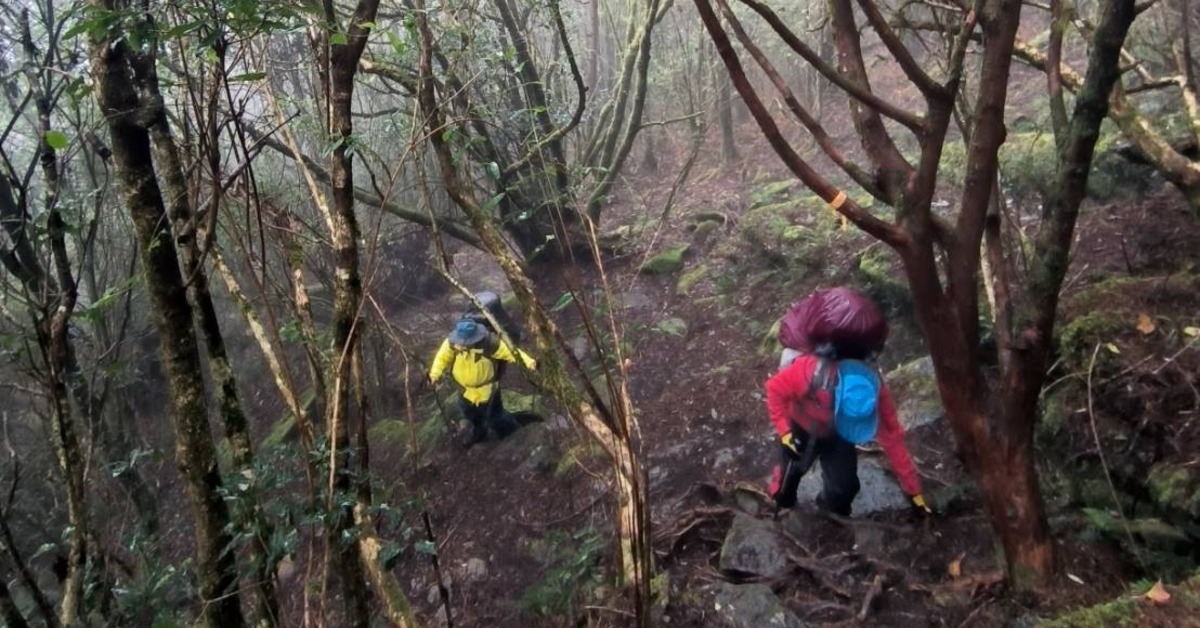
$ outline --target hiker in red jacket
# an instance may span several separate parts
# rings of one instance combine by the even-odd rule
[[[801,476],[816,459],[820,460],[823,478],[823,488],[818,500],[818,505],[836,514],[848,516],[860,486],[857,474],[857,447],[837,433],[831,424],[833,416],[833,395],[826,386],[812,384],[814,378],[832,377],[833,363],[814,355],[803,355],[767,381],[766,388],[768,411],[773,425],[780,438],[782,449],[781,464],[775,468],[770,493],[782,508],[795,505],[795,490]],[[920,481],[904,441],[904,432],[898,420],[892,397],[885,384],[879,388],[877,439],[888,458],[903,490],[915,507],[927,512],[928,508],[922,495]],[[783,482],[788,475],[794,476],[794,482]]]
[[[799,480],[818,458],[822,466],[823,488],[816,501],[821,508],[846,517],[861,487],[857,475],[857,445],[877,439],[889,459],[901,487],[915,508],[924,515],[930,512],[921,492],[920,481],[905,444],[903,428],[899,424],[892,396],[873,362],[887,337],[887,323],[872,301],[848,288],[835,288],[814,294],[793,306],[781,324],[781,342],[790,352],[784,359],[784,366],[766,382],[767,410],[781,443],[781,462],[775,469],[769,493],[781,508],[794,507]]]

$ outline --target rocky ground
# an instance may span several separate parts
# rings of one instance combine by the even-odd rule
[[[668,192],[656,187],[606,217],[607,276],[616,299],[608,304],[586,290],[577,297],[595,314],[613,309],[621,326],[651,497],[657,570],[655,588],[660,622],[672,626],[780,626],[865,624],[896,626],[1023,625],[1128,593],[1132,579],[1154,574],[1137,553],[1096,524],[1113,504],[1080,494],[1097,476],[1075,476],[1079,461],[1093,459],[1093,442],[1081,439],[1074,419],[1039,434],[1062,569],[1058,584],[1037,596],[1013,597],[1003,590],[991,531],[954,452],[953,438],[940,412],[932,378],[893,257],[862,235],[841,228],[765,157],[731,173],[715,166],[697,173],[695,185],[664,222],[645,219]],[[437,548],[456,626],[627,625],[629,618],[621,594],[610,586],[612,505],[604,462],[555,407],[510,374],[507,404],[535,410],[547,419],[505,442],[484,444],[464,453],[450,443],[444,420],[427,430],[417,457],[397,455],[396,464],[410,468],[394,488],[397,499],[414,494],[435,523]],[[825,517],[808,504],[819,482],[816,470],[803,482],[797,511],[775,514],[762,493],[776,452],[763,401],[762,384],[778,362],[772,326],[790,303],[819,286],[853,284],[875,296],[892,316],[893,335],[884,361],[923,483],[939,515],[914,521],[880,451],[869,447],[861,451],[862,490],[852,520]],[[1164,219],[1163,213],[1100,207],[1087,213],[1080,233],[1100,234],[1082,242],[1065,302],[1115,273],[1152,277],[1180,264],[1179,255],[1163,260],[1162,243],[1196,235],[1194,221]],[[446,621],[429,556],[411,552],[397,564],[423,617]],[[412,333],[436,341],[462,308],[454,296],[422,304],[409,319]],[[466,254],[455,257],[460,275],[473,278],[472,289],[507,290],[485,261]],[[573,306],[557,313],[570,345],[586,363],[589,357]],[[1157,313],[1180,330],[1196,317],[1183,300]],[[1172,551],[1194,552],[1191,537],[1143,506],[1144,516],[1181,535]],[[555,303],[566,285],[595,285],[585,273],[545,289],[545,302]],[[1084,379],[1075,376],[1062,386],[1075,409]],[[1172,352],[1190,355],[1185,336],[1176,333]],[[1150,199],[1173,214],[1180,215],[1178,201]],[[1167,462],[1186,465],[1184,449]],[[423,413],[441,414],[425,397]],[[1113,261],[1114,250],[1124,250],[1127,262]],[[1093,343],[1094,328],[1079,335]]]

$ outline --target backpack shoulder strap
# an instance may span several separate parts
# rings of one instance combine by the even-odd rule
[[[825,390],[831,393],[835,390],[838,378],[838,363],[834,360],[823,357],[819,357],[812,376],[809,381],[808,393],[809,397],[819,390]]]

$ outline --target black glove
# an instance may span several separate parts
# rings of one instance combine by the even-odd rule
[[[772,496],[778,508],[792,508],[796,502],[796,492],[801,479],[811,466],[815,456],[814,451],[815,443],[812,436],[802,429],[796,429],[780,436],[781,452],[780,464],[777,470],[778,476],[778,485],[775,492]]]
[[[435,389],[436,384],[432,378],[426,375],[421,378],[419,386],[422,391],[427,391]]]

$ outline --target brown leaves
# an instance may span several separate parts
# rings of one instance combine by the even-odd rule
[[[1158,580],[1151,589],[1144,594],[1144,598],[1158,605],[1166,604],[1171,599],[1171,595],[1165,588],[1162,581]]]
[[[956,579],[962,577],[962,562],[965,557],[965,553],[961,553],[947,565],[947,573],[951,579]]]
[[[1156,330],[1156,326],[1150,316],[1145,313],[1138,313],[1136,328],[1142,335],[1148,335],[1152,333]]]

